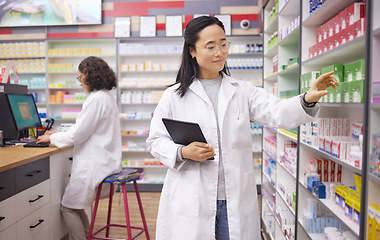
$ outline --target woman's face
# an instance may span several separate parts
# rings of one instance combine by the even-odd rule
[[[78,72],[78,76],[77,78],[80,83],[80,85],[84,88],[87,93],[91,92],[90,91],[90,89],[88,85],[86,84],[85,79],[86,76],[82,73],[79,70]]]
[[[226,59],[228,54],[228,49],[226,52],[226,44],[228,44],[226,38],[225,33],[221,27],[215,24],[209,26],[205,28],[199,32],[199,38],[195,45],[195,49],[190,49],[190,54],[195,57],[199,66],[199,73],[197,77],[201,79],[213,79],[218,77],[220,72],[224,67]]]

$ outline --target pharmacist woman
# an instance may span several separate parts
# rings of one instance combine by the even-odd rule
[[[161,195],[156,228],[156,240],[173,240],[184,239],[188,240],[211,239],[260,240],[260,220],[254,170],[253,166],[250,121],[277,128],[289,129],[314,120],[320,107],[314,103],[327,93],[326,88],[337,84],[336,78],[331,77],[332,72],[321,76],[313,84],[307,94],[298,96],[282,101],[268,93],[264,89],[253,86],[250,82],[236,80],[230,77],[226,61],[230,43],[227,41],[223,24],[216,17],[202,16],[189,22],[184,33],[184,45],[181,65],[175,83],[165,91],[154,113],[147,142],[147,146],[152,155],[161,161],[168,169]],[[175,144],[170,137],[161,119],[166,118],[199,123],[208,143],[194,142],[186,146]],[[206,160],[214,156],[216,160]]]
[[[103,59],[95,57],[88,57],[81,62],[78,68],[78,76],[77,78],[81,85],[89,94],[83,105],[82,110],[78,115],[75,124],[71,127],[69,131],[56,133],[52,131],[48,132],[44,135],[39,137],[37,142],[50,142],[54,145],[60,148],[74,145],[72,167],[70,180],[63,196],[61,204],[61,211],[69,230],[70,240],[85,240],[88,233],[89,222],[84,209],[90,207],[95,198],[97,187],[104,178],[114,173],[121,171],[121,134],[118,109],[115,99],[109,91],[116,86],[116,78],[115,74]]]

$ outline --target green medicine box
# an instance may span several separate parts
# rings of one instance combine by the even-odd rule
[[[333,71],[334,71],[334,74],[332,76],[336,78],[338,82],[343,82],[344,80],[344,65],[332,65],[325,67],[321,69],[321,74],[327,73]]]
[[[341,101],[341,86],[336,86],[336,87],[335,91],[333,88],[333,102],[336,103],[340,103]]]
[[[349,82],[350,87],[349,90],[349,99],[351,103],[360,103],[364,102],[364,81],[351,81],[353,82]]]
[[[329,103],[333,103],[334,101],[334,94],[335,90],[331,87],[327,88],[329,89],[325,89],[328,91],[327,97],[327,101],[325,102]]]
[[[308,73],[301,74],[301,89],[303,88],[307,89],[306,92],[309,89],[313,81],[317,79],[320,75],[320,71],[312,71],[310,72],[306,72]]]
[[[346,82],[350,82],[354,80],[354,75],[353,77],[354,71],[354,67],[353,63],[347,63],[349,64],[344,64],[344,81]]]
[[[350,83],[348,82],[342,82],[341,84],[340,82],[341,96],[341,102],[344,103],[349,103],[350,101],[350,94],[349,96],[350,88]]]
[[[296,58],[292,58],[288,59],[287,64],[288,66],[292,66],[292,65],[300,63],[299,62],[299,58],[298,57]]]
[[[360,81],[365,79],[365,59],[363,59],[352,63],[353,73],[353,81]]]

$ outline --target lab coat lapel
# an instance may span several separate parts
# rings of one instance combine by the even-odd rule
[[[238,84],[236,80],[232,78],[227,75],[223,74],[223,78],[218,98],[218,112],[219,126],[223,126],[224,118],[229,104],[232,99],[232,98],[235,93],[237,88],[237,84]],[[221,131],[221,135],[222,133],[224,131]]]
[[[198,79],[195,79],[191,85],[190,85],[189,89],[195,93],[197,95],[209,105],[212,107],[212,104],[208,96],[201,83]]]

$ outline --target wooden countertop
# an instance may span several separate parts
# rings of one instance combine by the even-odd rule
[[[8,170],[37,160],[43,158],[65,151],[73,147],[68,147],[60,149],[56,147],[34,148],[26,148],[21,145],[14,146],[0,149],[0,172]]]

